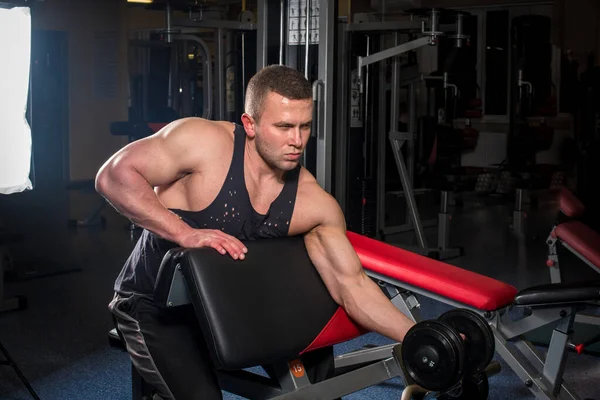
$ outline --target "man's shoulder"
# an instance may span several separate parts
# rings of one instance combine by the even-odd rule
[[[334,197],[322,188],[314,176],[309,171],[302,167],[299,174],[298,187],[297,202],[315,211],[337,206],[337,202]]]
[[[225,121],[214,121],[196,117],[188,117],[175,121],[168,126],[167,127],[166,135],[175,135],[179,134],[188,138],[200,140],[232,140],[234,136],[234,132],[236,127],[233,123]]]
[[[167,126],[163,132],[159,132],[159,136],[163,136],[167,143],[174,143],[176,147],[182,151],[191,152],[201,159],[207,159],[211,160],[222,157],[226,154],[231,152],[233,148],[235,126],[233,123],[220,121],[212,121],[200,118],[185,118],[176,121]]]
[[[294,232],[310,232],[319,227],[343,224],[343,215],[336,199],[319,185],[318,182],[310,172],[302,168],[299,178],[298,190],[296,202],[296,206],[294,211],[295,217]]]
[[[298,175],[298,194],[301,195],[318,194],[322,189],[318,184],[318,183],[314,176],[304,167],[300,167]]]

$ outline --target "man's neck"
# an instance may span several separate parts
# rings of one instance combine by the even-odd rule
[[[276,169],[274,169],[264,161],[264,160],[258,153],[254,145],[248,141],[246,141],[245,150],[244,166],[249,176],[256,182],[264,182],[275,181],[279,183],[283,183],[285,171]]]

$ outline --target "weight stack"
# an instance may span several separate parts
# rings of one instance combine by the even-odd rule
[[[519,68],[523,71],[523,80],[533,83],[534,93],[531,108],[526,111],[524,116],[548,115],[547,111],[542,112],[552,95],[552,72],[551,68],[552,60],[551,29],[551,18],[539,15],[526,15],[513,18],[513,55],[517,61],[512,75],[517,77]]]

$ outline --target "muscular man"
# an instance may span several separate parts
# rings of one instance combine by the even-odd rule
[[[241,241],[303,234],[309,255],[334,300],[360,325],[400,342],[413,322],[395,308],[378,287],[363,271],[358,257],[346,237],[344,216],[335,199],[321,188],[311,174],[300,165],[301,156],[309,139],[313,107],[311,85],[298,71],[284,66],[272,66],[259,71],[249,82],[245,101],[245,112],[241,118],[243,125],[192,118],[175,121],[153,136],[129,144],[110,158],[97,174],[96,188],[117,210],[144,230],[115,284],[115,295],[110,307],[127,344],[132,361],[143,378],[165,399],[220,399],[221,393],[192,309],[163,310],[153,304],[153,289],[158,269],[164,255],[172,247],[211,247],[225,256],[243,260],[247,250]],[[304,361],[310,379],[314,382],[330,377],[333,370],[333,350],[328,349],[307,354]]]

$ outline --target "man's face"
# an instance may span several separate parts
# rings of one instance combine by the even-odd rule
[[[259,154],[271,167],[285,171],[293,170],[300,163],[302,154],[310,137],[312,118],[313,104],[312,99],[298,100],[290,100],[278,94],[270,92],[263,104],[263,110],[258,122],[255,126],[256,133],[255,138],[256,147]]]

